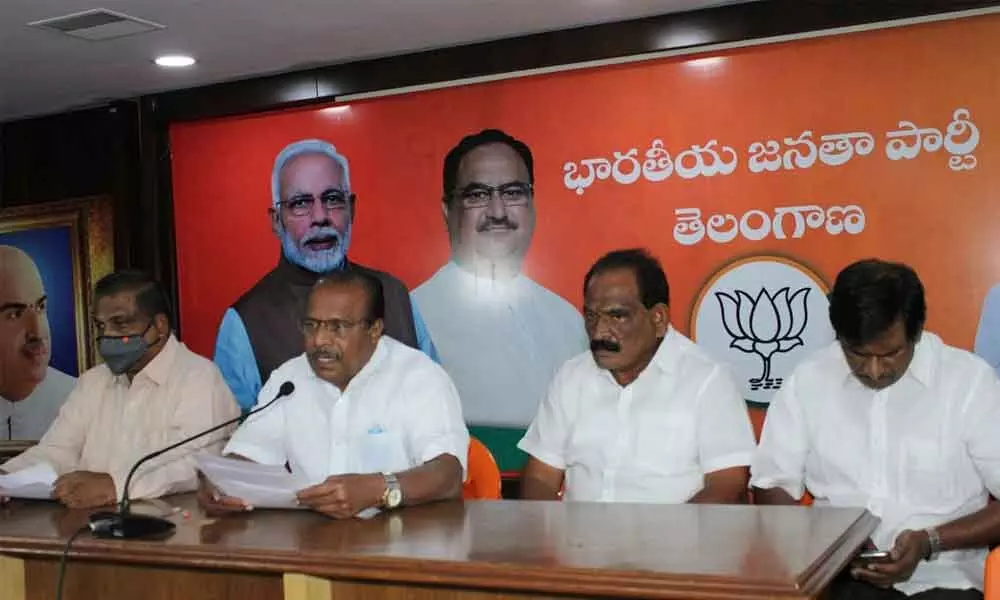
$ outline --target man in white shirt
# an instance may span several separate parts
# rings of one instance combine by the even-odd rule
[[[37,266],[29,255],[20,249],[12,246],[0,245],[0,439],[27,440],[38,440],[54,420],[77,380],[49,366],[51,355],[51,341],[48,318],[46,312],[48,301],[43,282]]]
[[[591,351],[569,361],[559,370],[536,417],[518,446],[530,455],[522,481],[522,496],[531,499],[558,499],[564,485],[566,500],[655,503],[732,503],[744,501],[754,438],[744,400],[726,370],[669,325],[669,287],[660,263],[643,250],[620,250],[605,255],[589,270],[584,283],[584,315]]]
[[[132,271],[120,271],[102,278],[95,287],[93,323],[103,363],[83,373],[55,420],[38,444],[0,466],[1,471],[14,472],[43,463],[48,465],[60,476],[54,483],[53,498],[72,508],[89,508],[113,504],[121,498],[129,471],[141,457],[239,415],[239,407],[214,364],[190,351],[173,336],[169,305],[159,284],[144,274]],[[204,451],[220,452],[224,433],[202,439],[145,463],[135,474],[128,489],[130,498],[150,498],[197,489],[194,454]]]
[[[300,503],[333,518],[348,518],[372,508],[389,509],[460,496],[468,449],[468,437],[457,392],[444,370],[424,354],[382,334],[385,303],[379,279],[366,273],[352,270],[332,272],[317,282],[308,297],[306,314],[301,324],[305,353],[284,363],[274,371],[258,397],[258,404],[270,401],[286,381],[295,385],[292,395],[251,416],[235,433],[223,452],[227,455],[267,465],[284,465],[311,484],[297,494]],[[241,499],[226,497],[205,482],[198,497],[206,511],[213,514],[253,509]]]
[[[441,363],[455,382],[463,402],[463,413],[469,424],[522,429],[531,421],[553,375],[566,360],[587,349],[580,312],[565,300],[522,274],[522,265],[532,239],[535,225],[533,159],[529,146],[499,130],[486,130],[463,138],[447,155],[444,162],[442,207],[451,245],[451,260],[412,293],[438,350]]]
[[[771,402],[758,450],[753,461],[751,482],[757,503],[795,504],[806,490],[814,496],[816,505],[864,507],[882,520],[872,539],[872,546],[891,552],[884,562],[858,561],[832,589],[832,598],[980,598],[987,545],[1000,541],[1000,504],[986,505],[990,495],[1000,493],[1000,383],[990,366],[971,353],[945,345],[935,334],[923,331],[926,311],[923,287],[916,273],[906,265],[867,259],[850,265],[839,274],[830,297],[829,316],[838,340],[800,364]]]

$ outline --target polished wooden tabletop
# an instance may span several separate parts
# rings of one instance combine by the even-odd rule
[[[485,589],[643,597],[684,597],[685,590],[714,591],[721,597],[804,597],[819,593],[873,531],[878,521],[863,509],[702,505],[647,505],[512,501],[452,502],[407,508],[367,520],[334,521],[307,511],[260,511],[215,520],[204,517],[191,496],[175,496],[164,501],[181,510],[171,518],[179,524],[175,535],[164,541],[108,541],[80,535],[71,553],[73,559],[269,572],[296,572],[327,577],[469,586]],[[0,510],[0,553],[19,557],[59,555],[67,538],[87,522],[88,511],[71,511],[49,502],[14,501]]]

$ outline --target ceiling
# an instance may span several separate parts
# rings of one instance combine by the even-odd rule
[[[0,0],[0,121],[57,112],[123,98],[260,75],[447,46],[728,4],[734,0],[51,0]],[[95,43],[29,27],[26,23],[95,8],[105,8],[166,25],[166,29]],[[198,58],[198,64],[187,70],[165,70],[150,63],[155,56],[173,52],[190,53]]]

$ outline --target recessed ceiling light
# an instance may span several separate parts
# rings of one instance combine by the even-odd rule
[[[175,68],[188,67],[194,65],[196,61],[193,57],[185,55],[166,55],[157,57],[154,61],[156,65],[169,68]]]

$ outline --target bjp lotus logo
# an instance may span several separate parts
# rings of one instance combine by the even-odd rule
[[[753,256],[722,266],[704,285],[697,296],[691,312],[690,331],[695,341],[715,359],[729,367],[743,389],[744,397],[753,404],[766,405],[800,360],[811,352],[832,342],[834,337],[828,318],[827,286],[820,277],[806,266],[787,257],[767,256]]]
[[[759,377],[750,379],[751,390],[779,388],[783,380],[771,376],[772,357],[777,353],[786,353],[804,344],[801,336],[808,322],[808,308],[807,304],[810,288],[803,287],[790,294],[790,287],[784,287],[772,294],[762,287],[755,299],[743,290],[735,290],[734,294],[718,291],[714,293],[720,307],[723,327],[732,339],[729,346],[746,353],[756,354],[762,362],[762,371]]]

